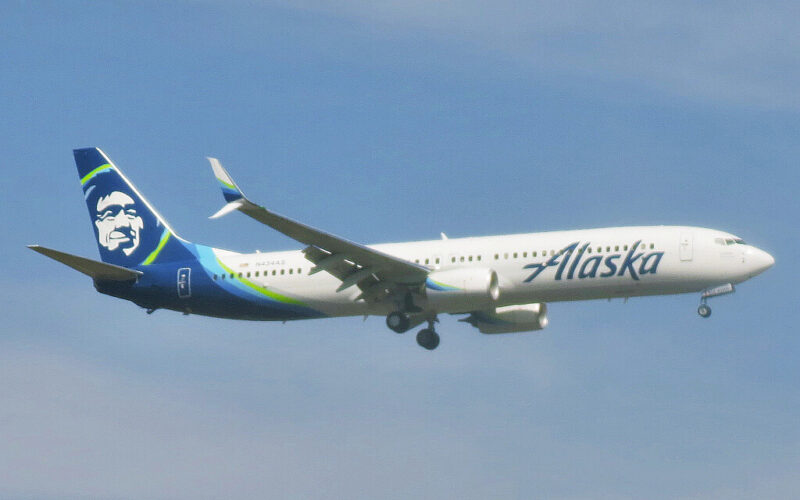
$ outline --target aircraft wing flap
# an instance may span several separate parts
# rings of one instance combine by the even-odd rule
[[[405,284],[415,284],[424,282],[429,272],[427,268],[312,227],[273,212],[248,200],[221,165],[217,159],[209,158],[216,176],[223,188],[223,193],[230,209],[223,208],[218,214],[222,214],[237,210],[299,242],[322,251],[320,257],[315,260],[316,253],[307,252],[306,256],[316,264],[326,257],[338,254],[346,255],[346,259],[326,271],[343,281],[352,274],[368,268],[374,270],[374,275],[380,279]],[[363,280],[359,279],[356,284],[361,285],[363,281],[369,281],[369,276],[365,275]]]
[[[47,248],[37,245],[29,245],[28,248],[57,261],[93,278],[93,279],[115,281],[127,281],[134,280],[143,275],[142,272],[115,265],[102,262]]]

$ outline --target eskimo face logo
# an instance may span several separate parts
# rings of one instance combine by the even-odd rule
[[[110,251],[121,249],[126,256],[130,256],[137,248],[140,242],[140,233],[144,226],[143,220],[137,213],[134,200],[124,192],[115,191],[99,199],[96,206],[97,214],[95,225],[98,230],[98,243]]]

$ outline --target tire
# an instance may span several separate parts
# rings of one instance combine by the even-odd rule
[[[429,329],[423,329],[418,332],[416,339],[419,345],[427,350],[433,350],[437,348],[440,342],[440,338],[438,334],[433,330]]]
[[[704,318],[708,318],[711,314],[711,309],[708,305],[704,304],[702,304],[698,307],[697,311],[700,316]]]

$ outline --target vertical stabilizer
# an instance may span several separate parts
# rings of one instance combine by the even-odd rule
[[[165,221],[105,154],[100,148],[74,149],[74,155],[82,188],[97,241],[102,261],[123,267],[135,267],[164,262],[191,259],[192,255],[186,248],[186,243],[178,237]]]

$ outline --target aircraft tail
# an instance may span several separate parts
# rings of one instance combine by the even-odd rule
[[[85,148],[73,150],[82,187],[97,241],[102,261],[111,264],[128,268],[189,259],[193,257],[187,247],[188,243],[178,237],[170,227],[100,148]]]

